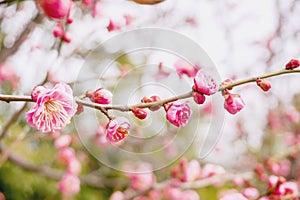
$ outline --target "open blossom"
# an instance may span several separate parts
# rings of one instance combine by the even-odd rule
[[[216,93],[217,91],[217,86],[215,80],[210,76],[203,73],[203,71],[199,70],[194,78],[194,87],[195,91],[196,91],[203,94],[207,95],[211,95]]]
[[[72,0],[38,0],[38,3],[43,10],[46,15],[50,18],[57,19],[63,19],[68,17],[69,15],[72,4]]]
[[[196,65],[193,65],[184,60],[180,59],[181,60],[177,60],[174,65],[175,68],[180,77],[185,74],[186,75],[189,77],[195,77],[199,69],[200,68]]]
[[[58,188],[63,194],[68,195],[70,196],[75,194],[79,192],[80,188],[80,180],[76,175],[70,174],[67,173],[67,174],[63,176],[63,177],[59,183]]]
[[[166,117],[169,122],[178,127],[183,126],[184,126],[187,124],[192,112],[188,104],[184,103],[179,103],[173,102],[168,108],[166,112]]]
[[[99,104],[107,104],[111,103],[113,95],[111,92],[103,88],[101,88],[97,89],[97,90],[93,92],[89,91],[86,92],[86,96],[90,98],[91,101]]]
[[[235,114],[241,110],[242,110],[245,105],[244,101],[243,100],[240,96],[239,94],[230,94],[230,93],[225,95],[225,100],[224,107],[229,113],[234,114]]]
[[[106,137],[108,141],[113,142],[118,142],[124,139],[129,133],[130,125],[129,121],[125,118],[124,117],[120,117],[109,121],[108,125],[107,123],[106,133]]]
[[[39,91],[37,92],[34,90],[32,94],[34,101],[36,98],[36,104],[26,113],[25,117],[28,123],[33,127],[40,131],[45,132],[54,132],[63,129],[66,125],[70,123],[71,118],[75,112],[73,98],[72,90],[67,84],[63,83],[57,83],[52,89],[48,89],[39,87],[37,87]]]

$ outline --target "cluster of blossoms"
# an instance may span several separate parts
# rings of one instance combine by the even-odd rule
[[[211,164],[206,164],[201,168],[199,161],[193,160],[189,161],[184,158],[180,160],[179,165],[174,167],[171,173],[172,178],[168,181],[163,183],[156,183],[155,175],[151,172],[140,174],[127,174],[130,179],[130,187],[123,192],[117,191],[113,193],[110,199],[113,200],[122,200],[132,196],[133,193],[139,192],[148,191],[147,192],[134,198],[134,200],[158,200],[162,199],[175,200],[199,200],[200,198],[197,192],[193,190],[187,189],[183,189],[180,187],[182,183],[192,183],[196,181],[201,180],[215,176],[224,174],[225,172],[224,168],[220,166]],[[143,167],[143,170],[147,169],[151,169],[151,165],[143,163],[140,167]],[[220,184],[222,183],[217,181],[213,184]]]
[[[72,141],[72,136],[68,135],[61,135],[56,138],[55,139],[55,147],[58,149],[57,158],[61,163],[67,166],[67,169],[65,174],[61,180],[58,185],[58,189],[65,195],[67,196],[71,196],[79,192],[80,188],[80,180],[78,177],[81,171],[81,164],[77,158],[76,157],[75,152],[73,148],[69,147]]]

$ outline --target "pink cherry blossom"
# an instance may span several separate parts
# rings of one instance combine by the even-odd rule
[[[180,59],[176,61],[174,65],[175,68],[180,77],[185,74],[186,75],[189,77],[195,77],[199,69],[200,69],[199,66],[195,65],[193,65],[182,59]]]
[[[245,104],[243,100],[240,96],[239,94],[230,94],[230,93],[225,95],[225,99],[224,108],[231,114],[235,114],[244,108]]]
[[[79,175],[81,171],[82,167],[81,168],[81,163],[79,162],[77,158],[74,157],[74,158],[70,160],[67,164],[67,172],[74,175]]]
[[[57,149],[60,149],[66,147],[70,145],[72,141],[72,136],[70,135],[61,135],[57,138],[56,139],[54,144]]]
[[[183,126],[184,126],[187,124],[192,112],[188,104],[184,103],[180,103],[174,102],[167,108],[166,115],[167,120],[174,125],[178,127]]]
[[[74,159],[75,159],[75,153],[74,149],[69,147],[65,147],[65,148],[60,149],[57,155],[57,159],[61,162],[65,164],[67,164]]]
[[[1,64],[0,65],[0,83],[7,82],[5,81],[10,81],[11,85],[12,88],[15,89],[18,87],[19,79],[19,78],[15,73],[14,69],[7,63],[3,63]]]
[[[216,93],[217,91],[217,86],[215,80],[210,76],[203,73],[203,71],[199,70],[194,78],[194,87],[197,92],[207,95],[211,95]]]
[[[128,175],[130,179],[130,184],[133,189],[138,191],[142,191],[147,189],[151,187],[154,183],[155,181],[155,177],[153,173],[143,173],[139,174],[130,174]]]
[[[298,186],[296,182],[288,181],[289,182],[285,182],[280,185],[278,189],[278,194],[282,196],[283,195],[298,195],[299,193],[299,191]]]
[[[58,185],[58,189],[64,194],[70,196],[75,194],[79,192],[80,188],[80,180],[76,175],[70,174],[66,173],[61,180]]]
[[[224,174],[226,172],[224,168],[222,166],[208,163],[208,164],[205,165],[202,170],[202,177],[206,178],[209,177],[220,174]]]
[[[109,200],[124,200],[125,199],[125,195],[120,191],[115,191],[117,192],[114,192],[111,196]]]
[[[183,176],[182,180],[185,182],[195,181],[196,180],[200,178],[201,174],[201,168],[199,162],[196,160],[191,160],[185,167],[183,172]]]
[[[33,127],[40,131],[45,132],[54,132],[63,129],[66,125],[70,123],[71,118],[75,112],[73,98],[72,90],[67,84],[63,83],[58,83],[51,89],[45,89],[40,91],[37,95],[36,100],[36,104],[26,113],[25,117],[28,123]]]
[[[72,0],[38,0],[38,3],[43,10],[46,15],[50,18],[57,19],[63,19],[68,17],[69,15],[72,4]]]
[[[259,196],[259,192],[256,188],[252,187],[247,187],[249,188],[245,188],[242,192],[243,195],[249,199],[257,199]]]
[[[89,91],[86,92],[86,96],[90,98],[91,101],[99,104],[107,104],[111,103],[113,95],[111,92],[103,88],[101,88],[97,89],[97,90],[93,92]]]
[[[62,23],[58,22],[55,27],[54,26],[53,33],[54,37],[58,38],[62,38],[64,35],[64,29]]]
[[[109,121],[108,125],[107,123],[106,133],[106,137],[108,141],[113,142],[118,142],[122,140],[128,135],[130,127],[130,123],[129,122],[126,118],[122,117],[120,117]]]
[[[182,192],[180,196],[180,200],[200,200],[200,198],[197,192],[193,190],[186,190]]]
[[[219,199],[221,200],[247,200],[246,196],[245,198],[241,193],[230,193],[225,195],[221,198]]]

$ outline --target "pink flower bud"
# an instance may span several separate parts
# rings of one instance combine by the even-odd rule
[[[101,7],[101,3],[102,2],[98,1],[94,4],[92,11],[92,17],[94,18],[100,15]]]
[[[71,160],[67,163],[67,172],[74,175],[79,175],[81,171],[81,164],[78,160],[78,159],[75,158]]]
[[[71,160],[75,159],[75,152],[73,148],[65,147],[67,148],[64,148],[60,149],[57,155],[58,160],[63,163],[66,164],[68,164]]]
[[[286,65],[286,69],[288,70],[292,70],[299,67],[300,65],[300,61],[296,59],[291,59]]]
[[[241,110],[242,110],[245,105],[244,101],[243,100],[240,96],[239,94],[229,94],[225,95],[225,100],[224,107],[229,113],[234,114],[235,114]]]
[[[221,86],[225,86],[225,87],[235,82],[231,79],[228,79],[224,80],[221,84]],[[228,90],[232,90],[232,87],[228,88],[226,89]]]
[[[206,164],[202,169],[202,177],[205,178],[211,177],[217,175],[224,174],[226,172],[224,168],[222,166],[218,165],[210,164]]]
[[[193,190],[186,190],[182,192],[179,199],[182,200],[200,200],[200,198],[197,192]]]
[[[268,81],[264,79],[258,79],[256,82],[259,87],[264,91],[268,91],[271,87],[271,83]]]
[[[180,77],[185,74],[186,75],[189,77],[195,77],[199,69],[199,66],[195,65],[193,65],[184,60],[180,59],[181,60],[177,60],[174,65],[175,68]]]
[[[114,192],[111,196],[109,200],[124,200],[125,199],[125,195],[121,192],[119,191],[115,191],[117,192]]]
[[[121,28],[120,24],[118,24],[118,23],[111,20],[109,22],[109,26],[108,24],[107,29],[109,32],[114,31],[120,30]]]
[[[193,97],[194,101],[198,104],[203,104],[205,102],[206,98],[204,95],[198,92],[193,92]]]
[[[225,195],[221,198],[219,199],[221,200],[247,200],[246,196],[245,198],[241,193],[230,193]]]
[[[122,140],[128,135],[130,127],[130,123],[129,122],[126,118],[122,117],[121,117],[111,120],[110,121],[107,125],[106,132],[106,137],[108,141],[113,142],[118,142]]]
[[[61,23],[57,23],[53,30],[53,33],[54,37],[58,38],[62,38],[64,35],[64,29],[62,24]]]
[[[71,174],[67,174],[63,176],[63,177],[59,183],[58,188],[63,194],[68,195],[70,196],[75,194],[79,192],[80,188],[80,179],[76,176]]]
[[[269,189],[271,189],[276,188],[279,182],[279,177],[274,175],[271,175],[268,179],[268,185]]]
[[[217,87],[216,83],[214,79],[208,75],[204,74],[200,69],[196,75],[194,79],[194,85],[197,92],[207,95],[211,95],[216,93],[217,91]]]
[[[72,136],[68,135],[62,135],[60,136],[56,139],[54,144],[57,149],[60,149],[66,147],[70,145],[72,141]]]
[[[178,127],[186,125],[192,113],[192,112],[188,104],[184,103],[183,104],[174,102],[169,107],[166,112],[166,117],[169,122]]]
[[[71,36],[69,32],[65,32],[62,38],[64,42],[69,43],[73,40],[72,39]]]
[[[38,3],[44,12],[49,18],[58,19],[63,19],[67,17],[68,17],[72,4],[72,0],[38,0]]]
[[[70,16],[67,20],[68,25],[69,24],[72,24],[73,22],[73,18],[70,18]]]
[[[153,173],[144,173],[142,174],[129,174],[130,180],[130,184],[133,189],[138,191],[142,191],[147,189],[151,187],[154,183],[155,181],[155,177]]]
[[[161,100],[159,96],[154,95],[154,96],[149,97],[151,98],[145,97],[143,97],[141,101],[142,103],[146,103],[157,102]],[[162,107],[160,106],[151,106],[149,109],[149,110],[154,111],[156,111],[160,109]]]
[[[37,101],[38,96],[44,92],[45,90],[46,92],[46,88],[43,86],[37,86],[32,90],[31,95],[31,97],[33,101]]]
[[[249,188],[245,188],[242,193],[246,198],[251,199],[257,199],[259,196],[259,192],[256,188],[252,187],[247,187]]]
[[[98,89],[92,93],[92,96],[89,92],[89,90],[86,95],[86,96],[90,98],[92,102],[94,102],[100,104],[107,104],[111,103],[113,95],[111,92],[103,88],[100,88]]]
[[[94,0],[82,0],[82,4],[87,7],[88,7],[88,8],[92,6],[94,2]]]
[[[136,117],[142,120],[143,118],[144,120],[147,116],[147,112],[144,110],[140,108],[136,108],[132,109],[132,111],[135,117]]]
[[[281,195],[298,195],[299,193],[299,191],[298,186],[296,182],[289,181],[284,183],[283,183],[279,186],[278,190],[278,194]]]

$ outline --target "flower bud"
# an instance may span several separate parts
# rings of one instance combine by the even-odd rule
[[[296,59],[291,59],[286,65],[286,69],[288,70],[292,70],[300,66],[300,61]]]
[[[271,83],[268,81],[264,79],[258,79],[256,82],[259,87],[264,91],[268,91],[271,87]]]
[[[37,2],[44,12],[49,18],[58,19],[65,19],[69,14],[72,4],[72,0],[50,0],[52,1],[46,0],[38,0]]]
[[[69,32],[65,32],[62,39],[63,39],[64,42],[69,43],[73,40],[72,39],[71,36]]]
[[[154,96],[149,97],[151,98],[145,97],[143,97],[141,101],[142,103],[146,103],[157,102],[161,100],[159,96],[154,95]],[[160,109],[162,107],[159,105],[157,106],[151,106],[149,109],[152,111],[156,111]]]
[[[198,92],[207,95],[211,95],[216,93],[217,91],[217,87],[216,83],[214,79],[208,75],[204,74],[201,70],[199,70],[194,79],[194,86],[196,87],[192,87]]]
[[[112,97],[114,95],[109,91],[105,89],[101,88],[98,89],[92,93],[89,91],[86,92],[86,96],[89,97],[92,102],[100,104],[108,104],[112,101]]]
[[[109,26],[108,24],[107,29],[109,32],[114,31],[120,30],[121,28],[120,24],[118,24],[118,23],[111,20],[109,22]]]
[[[140,108],[133,108],[132,111],[135,117],[136,117],[142,120],[143,118],[144,120],[147,116],[147,112],[144,110]]]
[[[202,94],[198,92],[193,92],[193,96],[194,100],[197,104],[203,104],[205,101],[206,97]]]
[[[226,95],[225,98],[224,108],[230,113],[233,114],[235,114],[241,110],[242,110],[245,105],[244,101],[243,100],[240,96],[239,94],[230,94],[230,93]]]
[[[64,35],[64,29],[62,24],[61,23],[57,23],[53,30],[53,34],[55,38],[62,38]]]

